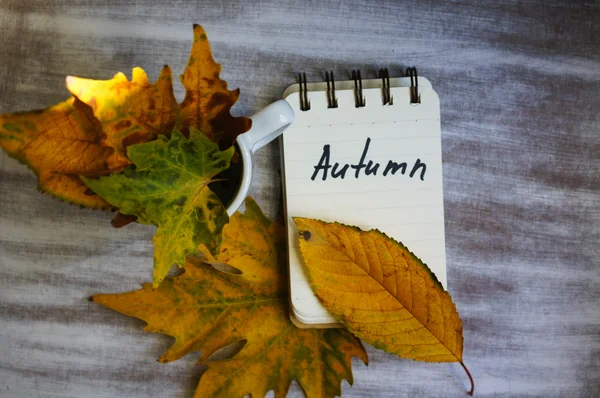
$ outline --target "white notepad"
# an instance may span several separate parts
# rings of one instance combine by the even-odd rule
[[[304,273],[301,255],[298,246],[298,232],[291,217],[308,217],[330,222],[336,221],[366,230],[376,228],[404,244],[428,265],[446,288],[446,272],[442,174],[440,114],[439,98],[426,79],[419,77],[418,83],[420,104],[410,104],[410,78],[391,78],[391,91],[394,105],[383,105],[381,79],[363,80],[363,95],[367,104],[363,107],[355,107],[354,81],[336,82],[337,108],[328,108],[326,85],[322,83],[308,84],[309,111],[300,110],[299,88],[297,84],[289,87],[283,94],[296,113],[295,122],[284,132],[282,140],[282,163],[288,239],[291,315],[297,324],[311,327],[337,326],[336,322],[314,295]],[[365,167],[360,167],[363,155]],[[349,164],[344,176],[343,167]]]

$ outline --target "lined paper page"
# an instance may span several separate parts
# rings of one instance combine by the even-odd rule
[[[298,94],[289,95],[286,99],[296,111],[296,121],[283,135],[283,162],[288,234],[291,299],[295,315],[303,323],[328,323],[335,322],[314,296],[304,274],[298,246],[298,233],[291,217],[307,217],[357,226],[364,230],[376,228],[404,244],[430,267],[442,284],[446,287],[445,253],[439,101],[434,91],[427,86],[421,89],[421,105],[409,104],[409,89],[403,86],[391,89],[395,105],[382,105],[380,88],[363,90],[367,106],[363,108],[355,108],[353,91],[349,90],[337,90],[338,108],[328,110],[325,92],[308,92],[312,110],[304,112],[299,109]],[[351,166],[361,166],[361,156],[366,167],[361,167],[359,172]],[[345,174],[339,173],[348,164]],[[337,179],[331,172],[336,171]]]

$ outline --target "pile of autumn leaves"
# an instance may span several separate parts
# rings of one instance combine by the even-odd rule
[[[353,383],[351,362],[354,355],[367,364],[367,354],[357,336],[377,347],[406,358],[439,362],[462,362],[462,325],[451,299],[425,265],[405,247],[377,231],[364,232],[341,224],[295,218],[300,235],[299,242],[312,288],[328,310],[354,334],[345,329],[299,329],[289,319],[284,231],[282,225],[266,218],[252,198],[246,201],[246,212],[228,216],[224,206],[208,185],[215,175],[228,168],[234,154],[233,141],[250,127],[250,119],[231,116],[230,109],[239,97],[239,90],[231,91],[219,76],[221,67],[213,60],[205,30],[195,25],[193,49],[181,80],[187,92],[181,105],[174,99],[171,69],[165,65],[157,81],[151,85],[143,69],[134,68],[131,82],[120,72],[112,80],[100,81],[69,77],[66,84],[73,97],[46,110],[0,116],[0,146],[13,157],[30,166],[39,177],[39,189],[71,203],[96,209],[119,209],[112,225],[121,226],[133,221],[156,225],[153,283],[130,293],[94,295],[93,301],[147,322],[146,331],[174,336],[176,342],[159,359],[160,363],[174,361],[193,351],[201,352],[200,362],[206,362],[217,350],[245,341],[243,348],[229,360],[210,361],[197,389],[196,396],[263,396],[272,389],[277,397],[284,396],[295,378],[309,397],[332,397],[341,394],[341,380]],[[166,276],[174,263],[186,269],[179,277]],[[216,264],[226,264],[239,272],[225,272],[215,269]]]
[[[156,82],[151,84],[142,68],[134,68],[131,82],[121,72],[105,82],[68,76],[67,87],[74,97],[44,111],[5,115],[0,118],[0,145],[10,155],[27,164],[39,175],[39,189],[66,201],[85,207],[104,209],[115,208],[120,210],[112,224],[120,226],[132,221],[159,226],[154,238],[155,250],[154,283],[157,287],[174,264],[183,265],[187,255],[196,253],[199,244],[204,244],[214,254],[221,241],[222,230],[228,219],[224,206],[207,185],[216,174],[228,168],[234,152],[232,145],[237,136],[250,128],[251,120],[244,117],[233,117],[229,111],[239,97],[239,90],[230,91],[219,77],[221,66],[214,61],[206,34],[200,26],[194,28],[194,42],[188,63],[181,79],[187,95],[180,105],[174,97],[171,68],[165,66]]]
[[[230,220],[223,205],[207,185],[215,175],[228,168],[234,152],[232,145],[237,136],[250,128],[251,119],[231,116],[230,109],[239,97],[239,90],[231,91],[219,76],[221,68],[213,59],[206,33],[202,27],[195,25],[192,51],[181,80],[186,90],[185,100],[180,104],[174,99],[171,68],[165,66],[156,82],[151,84],[142,68],[134,68],[131,82],[120,72],[107,82],[71,77],[67,78],[67,86],[73,97],[44,111],[13,114],[0,116],[0,145],[8,154],[29,166],[39,177],[39,189],[58,198],[83,207],[120,210],[112,224],[122,225],[135,220],[158,226],[154,239],[154,283],[144,285],[142,290],[118,295],[95,295],[94,301],[147,322],[146,331],[163,333],[175,337],[175,343],[159,360],[163,362],[174,361],[193,351],[201,351],[200,362],[204,362],[216,351],[233,343],[247,341],[242,350],[229,361],[212,361],[197,390],[198,396],[263,396],[271,389],[279,396],[284,396],[295,378],[310,397],[330,397],[341,394],[341,379],[352,381],[351,360],[354,355],[367,362],[367,355],[359,340],[346,330],[302,330],[291,324],[288,315],[288,298],[285,268],[285,234],[282,226],[267,219],[252,199],[247,200],[245,214],[236,213]],[[225,273],[212,268],[210,262],[226,263],[242,273]],[[165,277],[174,263],[185,267],[185,272],[180,277]]]

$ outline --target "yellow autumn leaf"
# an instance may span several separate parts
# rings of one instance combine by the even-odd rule
[[[157,138],[159,134],[169,134],[175,126],[180,107],[173,94],[172,73],[170,67],[164,66],[156,82],[151,85],[144,70],[138,67],[133,69],[131,82],[123,73],[117,73],[111,80],[101,80],[85,79],[72,76],[67,77],[67,87],[70,92],[92,108],[96,117],[100,122],[105,133],[104,144],[115,149],[115,154],[109,161],[109,168],[116,169],[130,164],[126,152],[126,147],[133,144],[151,141]]]
[[[471,377],[462,361],[463,346],[462,323],[452,299],[426,265],[404,246],[377,230],[365,231],[338,223],[329,223],[307,218],[294,218],[299,232],[299,244],[310,284],[316,295],[330,313],[358,337],[376,347],[404,358],[430,362],[459,362]]]
[[[171,362],[197,350],[201,353],[199,363],[207,363],[208,369],[202,376],[195,397],[242,397],[250,393],[252,397],[264,397],[268,391],[274,390],[275,397],[283,397],[295,378],[309,398],[341,396],[341,382],[343,378],[353,383],[351,360],[354,355],[367,363],[367,355],[359,340],[345,329],[299,329],[290,322],[289,315],[285,252],[285,233],[282,225],[269,221],[252,199],[247,199],[245,214],[235,213],[223,230],[223,241],[219,253],[214,257],[207,251],[204,261],[188,257],[183,275],[176,277],[167,277],[157,289],[146,283],[141,290],[120,294],[103,294],[92,296],[94,301],[124,314],[144,320],[147,324],[145,331],[166,334],[175,338],[173,345],[159,358],[159,362]],[[243,348],[229,360],[211,360],[211,356],[222,348],[244,343]],[[224,263],[237,272],[221,272]]]
[[[44,110],[2,115],[0,115],[0,145],[9,155],[26,164],[39,176],[39,189],[74,204],[94,208],[107,208],[111,206],[97,195],[89,194],[87,187],[80,179],[79,175],[94,176],[109,173],[108,159],[113,155],[114,150],[102,144],[104,134],[99,123],[94,117],[91,108],[74,97]]]

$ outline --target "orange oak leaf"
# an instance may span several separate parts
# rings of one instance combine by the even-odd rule
[[[341,396],[341,379],[353,383],[351,360],[354,355],[367,364],[367,354],[359,340],[345,329],[299,329],[289,320],[285,251],[285,233],[281,224],[270,222],[252,199],[247,199],[245,214],[235,213],[223,231],[223,244],[215,257],[205,250],[205,262],[188,256],[184,274],[177,277],[167,277],[157,289],[145,283],[142,289],[121,294],[103,294],[92,296],[93,301],[120,312],[144,320],[147,324],[145,331],[166,334],[175,338],[173,345],[159,358],[159,362],[174,361],[194,351],[200,351],[200,362],[208,364],[208,369],[202,376],[196,392],[196,397],[264,397],[268,391],[274,390],[275,397],[284,397],[293,379],[297,380],[309,398]],[[241,343],[244,347],[229,359],[213,360],[212,356],[220,350]],[[222,271],[224,264],[235,272]]]
[[[91,108],[74,97],[44,110],[0,115],[0,145],[9,155],[26,164],[39,176],[39,189],[73,204],[94,208],[107,208],[111,206],[98,196],[89,193],[87,187],[80,179],[79,175],[96,176],[109,172],[108,160],[113,154],[113,149],[101,144],[104,136],[100,123],[94,118]]]
[[[169,135],[175,126],[180,107],[173,94],[172,73],[170,67],[164,66],[156,82],[151,85],[144,70],[138,67],[133,69],[131,82],[123,73],[117,73],[111,80],[96,80],[80,78],[71,76],[67,77],[67,87],[71,93],[93,108],[94,114],[101,124],[106,134],[103,143],[115,149],[114,156],[109,159],[109,167],[113,169],[121,168],[130,164],[126,152],[126,147],[133,144],[151,141],[157,138],[159,134]]]
[[[316,295],[331,314],[357,336],[376,347],[404,358],[429,362],[459,362],[465,370],[473,386],[473,381],[462,360],[463,346],[462,323],[451,297],[427,266],[403,245],[377,230],[365,231],[338,223],[329,223],[307,218],[294,218],[300,234],[299,243],[309,281]]]
[[[240,94],[239,89],[233,90],[228,90],[226,82],[220,79],[221,65],[214,61],[205,30],[199,25],[194,25],[194,41],[186,68],[180,79],[186,90],[186,95],[182,105],[181,123],[179,129],[185,133],[189,132],[190,127],[195,127],[200,131],[205,134],[214,142],[218,143],[221,150],[227,148],[233,144],[237,136],[248,130],[251,126],[251,119],[244,117],[233,117],[229,111],[238,99]]]

